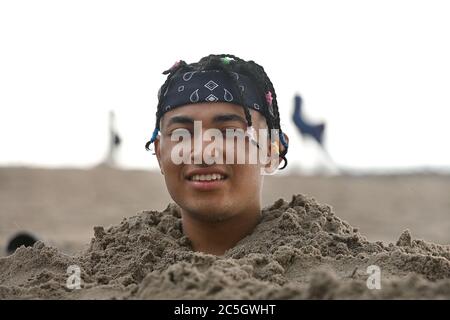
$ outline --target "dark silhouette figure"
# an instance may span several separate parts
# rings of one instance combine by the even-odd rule
[[[18,248],[22,246],[28,247],[33,246],[33,245],[37,240],[35,237],[28,233],[24,232],[20,232],[13,236],[9,241],[7,247],[7,253],[8,255],[13,254],[16,250]]]
[[[119,147],[121,143],[121,139],[117,131],[115,121],[115,115],[113,111],[110,111],[109,116],[109,137],[110,135],[108,153],[106,159],[105,158],[105,163],[113,168],[116,164],[116,155]]]
[[[311,137],[317,141],[317,143],[323,147],[323,135],[325,128],[325,123],[313,124],[306,122],[302,115],[302,99],[299,95],[295,95],[293,120],[302,135]]]

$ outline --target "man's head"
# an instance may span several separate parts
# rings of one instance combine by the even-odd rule
[[[206,141],[200,136],[199,151],[194,146],[199,137],[194,134],[195,122],[199,121],[201,130],[216,129],[224,134],[228,128],[248,133],[250,128],[258,133],[260,129],[279,129],[281,143],[277,157],[287,162],[285,156],[287,152],[287,136],[281,132],[279,115],[275,91],[263,68],[252,61],[245,61],[231,55],[210,55],[193,64],[188,65],[182,61],[178,62],[163,74],[170,74],[158,94],[159,100],[156,127],[153,135],[146,147],[155,142],[155,152],[169,192],[174,201],[179,205],[183,212],[200,221],[209,222],[225,221],[236,216],[259,210],[261,206],[261,194],[263,179],[260,171],[266,164],[256,163],[236,163],[236,157],[239,152],[249,153],[251,148],[249,140],[243,145],[229,143],[237,140],[224,138],[223,154],[224,158],[233,150],[234,162],[230,163],[224,159],[221,163],[206,163],[203,157],[205,150],[213,140]],[[180,142],[173,137],[181,132],[189,133],[190,137],[188,158],[192,160],[200,154],[201,162],[177,163],[173,162],[174,150]],[[268,144],[274,140],[269,131]]]
[[[249,145],[247,140],[243,150],[237,150],[240,146],[233,140],[225,139],[222,150],[222,161],[208,165],[203,162],[195,165],[194,161],[196,156],[202,157],[211,141],[194,135],[194,121],[200,121],[202,133],[206,133],[210,129],[218,129],[225,137],[227,129],[246,131],[247,127],[244,111],[241,106],[229,103],[217,102],[215,103],[201,103],[184,105],[166,113],[161,119],[160,130],[161,134],[155,142],[155,150],[161,171],[164,175],[167,188],[172,198],[179,206],[199,219],[207,221],[222,221],[251,208],[259,207],[261,202],[261,193],[263,178],[261,171],[262,164],[256,163],[248,163],[238,164],[236,159],[239,151],[249,154]],[[191,134],[192,140],[199,139],[199,147],[196,152],[189,142],[190,155],[190,163],[175,164],[173,160],[174,149],[180,142],[172,137],[181,130],[185,130]],[[256,111],[251,110],[253,125],[256,130],[267,128],[265,118]],[[233,149],[233,162],[228,164],[225,158],[231,154],[229,147]]]

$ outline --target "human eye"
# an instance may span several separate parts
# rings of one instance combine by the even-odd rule
[[[227,127],[222,129],[222,133],[223,133],[225,137],[232,138],[236,138],[242,137],[246,134],[245,133],[243,129],[239,127]]]
[[[185,137],[189,137],[191,136],[191,132],[189,129],[185,128],[175,128],[169,131],[169,136],[173,138]]]
[[[185,133],[190,131],[186,128],[174,128],[176,129],[172,129],[171,131],[172,135],[174,133]]]
[[[224,127],[219,130],[224,134],[226,134],[228,132],[232,133],[238,128],[231,126],[226,126],[228,127]]]

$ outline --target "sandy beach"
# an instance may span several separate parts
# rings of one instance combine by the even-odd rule
[[[372,176],[269,176],[265,182],[263,219],[254,232],[220,257],[193,252],[187,238],[182,234],[179,210],[170,200],[161,175],[155,172],[117,170],[99,167],[91,170],[0,168],[0,242],[4,258],[0,258],[0,298],[89,298],[100,299],[117,298],[138,299],[179,298],[256,298],[269,299],[294,298],[450,298],[450,197],[450,176],[428,174]],[[34,234],[41,240],[32,247],[18,249],[14,255],[6,256],[4,249],[9,238],[22,229]],[[367,289],[367,268],[374,265],[380,267],[382,290]],[[67,289],[68,266],[78,266],[81,272],[82,290]]]

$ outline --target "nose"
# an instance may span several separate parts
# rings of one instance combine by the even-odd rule
[[[218,163],[223,159],[223,138],[219,130],[207,130],[205,131],[201,130],[198,135],[194,133],[193,140],[191,147],[191,159],[192,163],[199,165],[210,165]]]

